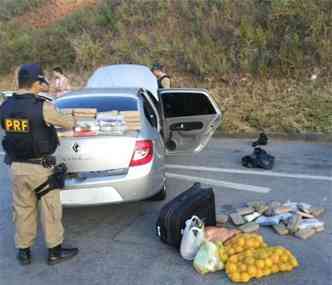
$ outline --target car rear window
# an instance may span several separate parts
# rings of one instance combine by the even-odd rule
[[[61,109],[84,108],[90,108],[97,109],[98,112],[119,111],[137,111],[138,107],[137,106],[137,100],[133,98],[120,96],[94,96],[92,97],[79,97],[63,98],[56,101],[56,106]]]

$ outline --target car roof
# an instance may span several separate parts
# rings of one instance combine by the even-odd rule
[[[149,90],[157,99],[158,84],[156,78],[148,67],[143,65],[127,64],[121,64],[117,65],[111,65],[99,68],[93,74],[88,81],[86,87],[89,88],[116,88],[120,87],[135,88],[143,88]]]

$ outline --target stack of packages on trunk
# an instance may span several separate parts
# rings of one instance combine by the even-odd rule
[[[316,208],[308,204],[286,201],[288,202],[283,203],[276,201],[267,202],[261,201],[254,201],[246,204],[246,207],[235,209],[221,209],[221,213],[217,216],[217,222],[224,225],[230,222],[243,232],[247,233],[257,231],[260,226],[270,226],[280,235],[293,235],[301,239],[306,239],[324,230],[324,223],[317,218],[324,213],[325,209],[323,208]]]
[[[140,121],[139,112],[135,111],[122,111],[124,112],[120,112],[120,113],[123,117],[126,124],[129,130],[139,130],[141,127]]]
[[[63,109],[62,112],[66,114],[71,114],[75,117],[77,124],[74,131],[70,130],[63,130],[58,133],[60,137],[86,136],[97,135],[122,135],[129,131],[136,131],[140,130],[141,126],[140,121],[140,116],[138,111],[125,111],[121,112],[117,111],[101,112],[97,112],[97,110],[92,108],[76,108],[74,109]]]

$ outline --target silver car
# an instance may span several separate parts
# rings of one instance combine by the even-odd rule
[[[204,89],[166,89],[158,90],[156,78],[147,67],[138,65],[114,65],[98,69],[88,82],[87,87],[79,91],[70,93],[55,101],[58,109],[85,108],[95,108],[98,112],[119,111],[139,111],[141,126],[139,131],[126,132],[120,135],[96,135],[80,137],[69,137],[61,138],[60,145],[56,152],[57,160],[67,165],[69,173],[65,189],[61,191],[61,198],[64,205],[75,206],[114,203],[143,200],[149,198],[156,200],[164,200],[166,193],[165,156],[181,153],[193,154],[203,149],[221,122],[221,113],[217,105]]]

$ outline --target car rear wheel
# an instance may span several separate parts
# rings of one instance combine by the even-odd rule
[[[165,200],[167,196],[166,185],[163,185],[163,186],[159,192],[153,196],[147,199],[147,201],[161,201]]]

